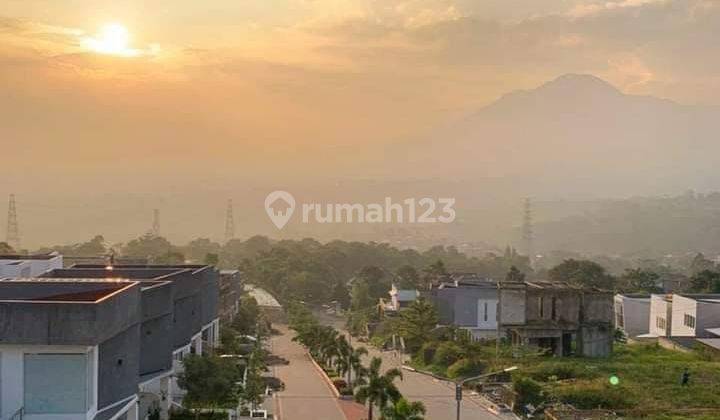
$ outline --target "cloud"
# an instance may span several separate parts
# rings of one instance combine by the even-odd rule
[[[573,18],[580,18],[608,11],[624,9],[639,8],[647,5],[667,2],[668,0],[617,0],[615,1],[609,1],[586,4],[579,4],[572,8],[567,14],[569,16]]]

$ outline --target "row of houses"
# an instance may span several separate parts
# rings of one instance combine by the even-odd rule
[[[177,384],[177,377],[182,371],[182,359],[188,355],[211,351],[219,343],[220,283],[221,275],[214,267],[206,265],[129,265],[77,264],[64,269],[61,255],[52,254],[45,256],[0,256],[0,404],[2,420],[137,420],[158,409],[161,418],[167,418],[170,408],[181,405],[182,393]],[[225,302],[227,316],[232,316],[238,302]],[[226,282],[235,282],[238,273],[223,273]],[[224,294],[234,296],[235,290],[229,290]],[[23,268],[11,272],[10,266]]]
[[[567,283],[542,281],[524,282],[496,282],[473,274],[462,273],[450,275],[432,285],[429,291],[391,289],[389,302],[385,305],[386,311],[395,312],[399,311],[421,296],[426,297],[436,306],[440,325],[453,325],[466,330],[476,339],[492,339],[505,336],[515,345],[537,347],[557,356],[576,354],[593,357],[608,356],[612,350],[613,334],[613,296],[610,292],[589,288],[581,288]]]
[[[687,347],[697,342],[711,347],[720,351],[720,294],[705,294],[675,293],[673,294],[658,294],[642,295],[638,294],[622,295],[616,295],[614,299],[614,314],[616,327],[624,332],[628,337],[639,339],[659,339],[663,341],[671,340]]]

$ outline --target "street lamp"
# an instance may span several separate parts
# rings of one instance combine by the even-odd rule
[[[518,366],[512,366],[499,371],[488,373],[481,375],[464,379],[460,381],[455,382],[456,400],[457,404],[456,419],[460,420],[461,407],[462,395],[462,388],[465,383],[481,379],[487,377],[496,375],[501,373],[510,372],[518,369]]]

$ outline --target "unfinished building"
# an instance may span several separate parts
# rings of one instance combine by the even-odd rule
[[[579,355],[589,357],[607,357],[612,351],[613,335],[613,293],[606,291],[579,287],[561,282],[534,281],[536,282],[501,282],[499,286],[499,327],[511,341],[514,346],[526,346],[537,347],[557,356]]]

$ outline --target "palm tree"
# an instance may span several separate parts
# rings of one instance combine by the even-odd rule
[[[424,420],[423,415],[427,412],[422,402],[408,402],[406,399],[402,398],[393,405],[386,407],[382,410],[382,420]]]
[[[373,407],[376,406],[381,410],[385,408],[391,400],[394,403],[400,400],[402,396],[394,383],[395,378],[402,378],[402,374],[400,370],[395,368],[389,370],[383,374],[379,373],[382,363],[381,359],[376,357],[372,359],[370,366],[367,371],[367,378],[364,379],[360,388],[356,394],[356,400],[363,404],[368,403],[368,420],[373,420]]]
[[[367,348],[362,347],[357,347],[359,348],[353,349],[349,357],[350,370],[348,373],[348,385],[352,388],[352,371],[355,375],[356,381],[362,381],[366,374],[366,370],[362,363],[362,357],[368,354]]]

